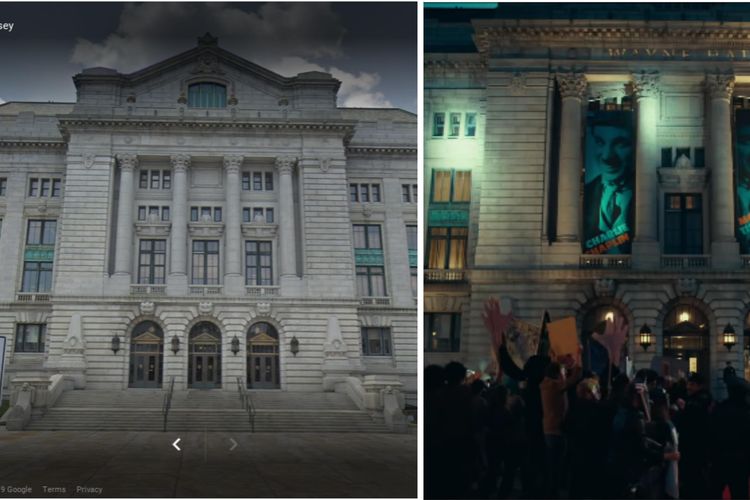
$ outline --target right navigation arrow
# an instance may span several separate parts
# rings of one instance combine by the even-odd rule
[[[232,445],[229,450],[230,451],[232,451],[237,447],[238,443],[232,438],[230,438]]]

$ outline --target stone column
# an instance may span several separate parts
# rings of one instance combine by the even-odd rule
[[[657,171],[660,161],[656,130],[659,117],[659,72],[644,72],[633,74],[633,87],[637,109],[637,135],[635,164],[635,231],[632,249],[634,268],[654,269],[659,267],[660,254],[658,228],[658,186]]]
[[[731,125],[731,98],[735,82],[734,75],[717,73],[706,77],[706,88],[710,101],[710,111],[708,129],[710,133],[708,148],[708,165],[711,170],[711,197],[710,201],[711,219],[711,250],[713,267],[731,269],[739,266],[739,246],[734,235],[734,209],[732,140]]]
[[[134,171],[137,166],[137,156],[133,154],[121,154],[116,156],[120,167],[120,180],[116,240],[115,275],[121,276],[124,284],[125,276],[129,285],[132,271],[133,224],[134,182]]]
[[[187,267],[186,263],[187,241],[187,224],[188,202],[187,170],[190,164],[190,156],[183,154],[171,155],[171,161],[173,168],[172,218],[171,235],[171,255],[170,270],[168,278],[168,294],[173,295],[187,295]]]
[[[296,278],[296,235],[294,209],[293,186],[292,176],[296,158],[290,157],[277,157],[276,162],[276,167],[279,173],[279,226],[280,272],[280,277],[282,281],[286,278]]]
[[[582,116],[581,118],[582,100],[586,91],[587,83],[585,77],[582,73],[558,73],[556,77],[562,97],[558,198],[557,223],[557,242],[563,242],[576,243],[580,242],[580,189],[581,173],[583,166],[581,134]],[[576,253],[581,254],[580,247]]]
[[[242,274],[241,202],[241,188],[240,169],[243,160],[243,156],[225,156],[224,161],[224,168],[226,172],[226,201],[225,260],[224,290],[227,295],[242,295],[244,291],[244,286]]]

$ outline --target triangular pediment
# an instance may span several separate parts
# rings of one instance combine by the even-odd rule
[[[264,332],[261,332],[248,339],[248,343],[257,344],[274,345],[278,344],[278,341]]]
[[[196,344],[215,344],[219,342],[217,338],[206,331],[204,331],[194,337],[190,339],[190,342]]]
[[[147,331],[133,338],[133,343],[161,343],[162,339],[160,337],[149,331]]]

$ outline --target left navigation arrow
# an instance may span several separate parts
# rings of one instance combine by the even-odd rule
[[[181,451],[181,449],[178,445],[178,444],[181,440],[181,438],[177,438],[172,444],[172,445],[177,451]]]

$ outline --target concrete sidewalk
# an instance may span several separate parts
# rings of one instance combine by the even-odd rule
[[[121,432],[62,432],[0,432],[0,496],[51,497],[89,496],[118,497],[417,497],[417,435],[389,434],[239,434],[220,432],[193,433]],[[171,445],[178,438],[181,452]],[[24,486],[32,489],[24,494]],[[232,450],[232,440],[238,445]]]

